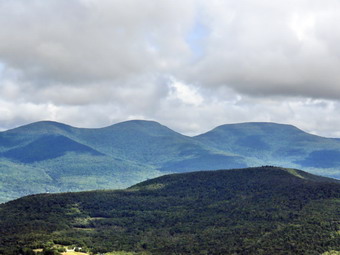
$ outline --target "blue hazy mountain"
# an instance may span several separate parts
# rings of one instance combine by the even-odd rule
[[[42,192],[59,192],[111,188],[124,188],[146,179],[173,172],[185,172],[200,169],[214,169],[243,167],[247,165],[241,157],[209,147],[191,138],[180,134],[156,122],[150,121],[129,121],[116,124],[108,127],[95,129],[76,128],[60,123],[44,121],[27,125],[0,133],[0,202],[33,193]]]
[[[266,165],[275,165],[285,167],[301,168],[310,172],[340,179],[340,140],[320,137],[306,133],[293,126],[270,123],[249,123],[226,125],[221,126],[199,136],[191,137],[180,134],[154,121],[133,120],[120,123],[104,128],[77,128],[60,123],[48,121],[37,122],[6,131],[0,133],[0,202],[33,193],[48,192],[58,192],[113,188],[124,188],[141,181],[168,173],[176,173],[200,170],[209,170],[239,168]]]
[[[204,134],[194,137],[198,141],[215,148],[227,152],[231,152],[240,155],[249,159],[249,163],[256,162],[263,164],[278,165],[288,167],[302,168],[312,172],[340,178],[340,171],[338,170],[340,166],[340,144],[339,139],[331,138],[326,138],[309,134],[293,126],[273,123],[246,123],[222,125]]]
[[[98,156],[103,154],[85,145],[76,142],[64,136],[60,135],[45,135],[41,137],[28,144],[21,147],[11,149],[3,153],[3,157],[4,156],[13,160],[18,161],[24,163],[30,163],[42,161],[57,158],[65,155],[69,152],[73,152],[79,154],[89,154]]]

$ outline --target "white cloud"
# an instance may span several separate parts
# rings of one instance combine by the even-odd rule
[[[0,58],[10,67],[18,70],[24,79],[30,79],[38,83],[45,83],[62,82],[71,85],[75,83],[92,81],[113,80],[163,68],[167,69],[179,63],[183,57],[189,53],[183,37],[191,23],[193,13],[191,1],[182,1],[175,4],[171,1],[156,2],[152,1],[115,1],[47,0],[23,1],[15,0],[13,1],[1,1],[0,6]],[[150,44],[153,48],[159,50],[150,50]]]
[[[331,42],[339,42],[340,37],[338,32],[333,29],[339,21],[340,3],[336,1],[330,1],[325,4],[321,1],[251,1],[247,0],[241,1],[216,1],[207,2],[205,6],[206,21],[205,25],[211,29],[210,35],[207,39],[205,44],[207,54],[200,61],[184,70],[183,76],[187,77],[188,81],[200,83],[206,86],[228,86],[242,93],[254,95],[278,95],[301,96],[320,98],[338,99],[340,95],[340,77],[337,67],[340,63],[339,52],[340,47],[336,44]]]
[[[336,0],[323,1],[319,0],[210,0],[158,1],[114,0],[13,0],[0,2],[0,129],[8,128],[45,118],[79,126],[98,127],[133,118],[154,119],[187,134],[194,134],[224,123],[251,121],[274,121],[294,124],[308,131],[329,136],[340,136],[338,129],[339,124],[340,72],[340,30],[336,29],[340,21],[340,2]]]
[[[170,89],[170,93],[168,99],[173,100],[178,100],[182,103],[191,105],[196,106],[198,106],[203,103],[203,98],[201,94],[199,93],[195,87],[185,84],[182,82],[174,80],[176,79],[171,79],[171,81],[169,85]]]

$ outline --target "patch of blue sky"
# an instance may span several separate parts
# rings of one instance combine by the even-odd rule
[[[186,41],[188,44],[192,52],[195,59],[199,59],[200,58],[204,55],[205,51],[204,41],[206,37],[207,37],[209,33],[209,29],[203,24],[201,22],[197,21],[189,32],[186,37]]]

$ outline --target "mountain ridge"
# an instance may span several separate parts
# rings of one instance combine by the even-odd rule
[[[335,139],[340,139],[336,137],[326,137],[309,133],[291,124],[275,122],[263,121],[244,122],[236,123],[230,123],[222,124],[203,132],[202,133],[190,136],[182,134],[181,133],[169,128],[161,123],[154,120],[136,119],[131,119],[133,120],[128,120],[115,123],[106,126],[100,127],[79,127],[64,123],[56,121],[48,120],[43,120],[25,124],[12,128],[0,131],[0,133],[17,130],[24,128],[35,126],[44,125],[57,126],[66,128],[92,130],[104,129],[108,129],[115,126],[126,125],[124,124],[135,123],[156,124],[156,125],[164,127],[172,131],[188,137],[194,137],[202,135],[210,132],[216,129],[229,126],[239,126],[251,124],[260,125],[267,124],[271,125],[284,126],[300,131],[307,134],[324,138]]]
[[[301,168],[312,173],[340,179],[340,140],[320,137],[306,133],[291,125],[272,123],[252,123],[230,124],[223,125],[197,136],[185,136],[155,121],[131,120],[100,128],[79,128],[56,122],[44,121],[30,124],[6,131],[0,132],[0,202],[2,202],[32,193],[32,189],[29,185],[37,182],[33,181],[42,171],[46,177],[37,188],[37,192],[41,192],[41,186],[47,192],[72,191],[103,188],[124,188],[143,180],[170,173],[251,167],[265,165],[272,165],[293,168]],[[27,174],[25,178],[19,173],[19,169]],[[17,189],[16,183],[20,183],[23,188]]]

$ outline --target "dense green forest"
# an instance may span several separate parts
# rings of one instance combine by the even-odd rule
[[[268,167],[233,170],[207,171],[168,175],[147,181],[124,190],[32,195],[0,205],[0,254],[30,254],[31,250],[37,248],[44,248],[47,253],[57,245],[67,245],[80,247],[94,254],[115,251],[125,251],[140,254],[283,254],[331,254],[335,251],[340,251],[340,185],[339,181],[309,174],[298,170]]]

